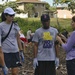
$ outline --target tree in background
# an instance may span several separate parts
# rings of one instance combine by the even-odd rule
[[[72,13],[75,13],[75,0],[53,0],[54,4],[58,4],[56,5],[61,4],[67,4],[68,5],[68,9],[71,10]]]
[[[0,5],[0,12],[4,12],[3,11],[6,7],[10,7],[14,9],[14,11],[16,11],[18,13],[28,13],[28,17],[32,16],[29,14],[33,14],[34,10],[34,8],[33,4],[28,3],[30,4],[25,4],[24,7],[25,7],[24,10],[18,9],[18,4],[17,3],[13,1],[11,2],[12,1],[8,2],[9,1],[5,2],[5,3]],[[19,1],[20,0],[18,0],[18,1]]]
[[[55,8],[56,19],[58,27],[58,31],[60,32],[61,28],[58,20],[57,13],[57,6],[60,2],[60,0],[53,0],[53,4]]]
[[[5,2],[5,3],[0,5],[0,13],[4,11],[3,10],[7,7],[10,7],[14,9],[17,13],[26,13],[22,10],[18,9],[18,4],[16,2],[12,1],[13,2]]]
[[[25,9],[24,7],[25,13],[28,13],[28,17],[31,17],[31,13],[32,15],[34,11],[34,5],[30,3],[28,4],[26,4],[24,5]]]
[[[0,5],[0,13],[3,12],[4,8],[5,8],[4,5]]]
[[[47,3],[45,4],[46,10],[49,10],[50,9],[50,5]]]
[[[67,4],[68,5],[67,9],[70,10],[71,10],[72,14],[75,13],[75,0],[53,0],[53,4],[56,8],[56,12],[57,12],[57,5],[60,4],[61,4],[62,7],[62,4]],[[60,32],[60,27],[57,15],[56,13],[56,15],[58,28]]]

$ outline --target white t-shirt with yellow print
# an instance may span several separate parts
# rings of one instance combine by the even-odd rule
[[[56,39],[56,36],[58,32],[56,28],[51,27],[48,29],[43,29],[42,27],[38,29],[37,29],[32,40],[33,41],[38,42],[38,50],[37,59],[40,61],[54,61],[55,59],[55,52],[54,43]]]

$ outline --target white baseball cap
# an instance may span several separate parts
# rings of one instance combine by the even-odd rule
[[[15,11],[10,7],[7,7],[4,11],[4,13],[6,13],[10,15],[12,15],[16,13],[17,12],[13,12]]]

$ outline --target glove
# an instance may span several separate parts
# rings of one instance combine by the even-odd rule
[[[56,70],[59,66],[59,58],[56,57],[55,62]]]
[[[34,58],[33,61],[33,66],[34,70],[38,65],[38,61],[37,58]]]
[[[16,61],[17,66],[22,66],[22,63],[18,61],[17,63]]]
[[[23,50],[20,50],[19,55],[20,53],[21,61],[22,62],[24,63],[24,57]]]
[[[8,73],[8,68],[5,66],[3,66],[2,69],[4,75],[7,75]]]

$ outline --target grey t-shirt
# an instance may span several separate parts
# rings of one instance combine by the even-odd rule
[[[54,43],[56,39],[56,36],[58,32],[56,28],[51,27],[48,29],[43,29],[42,27],[36,30],[33,38],[32,41],[37,42],[38,42],[38,52],[37,57],[39,61],[51,61],[55,60],[55,50]]]
[[[10,28],[11,24],[6,24],[6,22],[1,22],[0,25],[0,46],[1,46],[4,53],[14,53],[19,51],[17,41],[17,34],[20,29],[17,23],[15,24],[13,24],[12,28],[8,36],[4,41],[5,42],[1,43],[1,38],[6,36]]]

